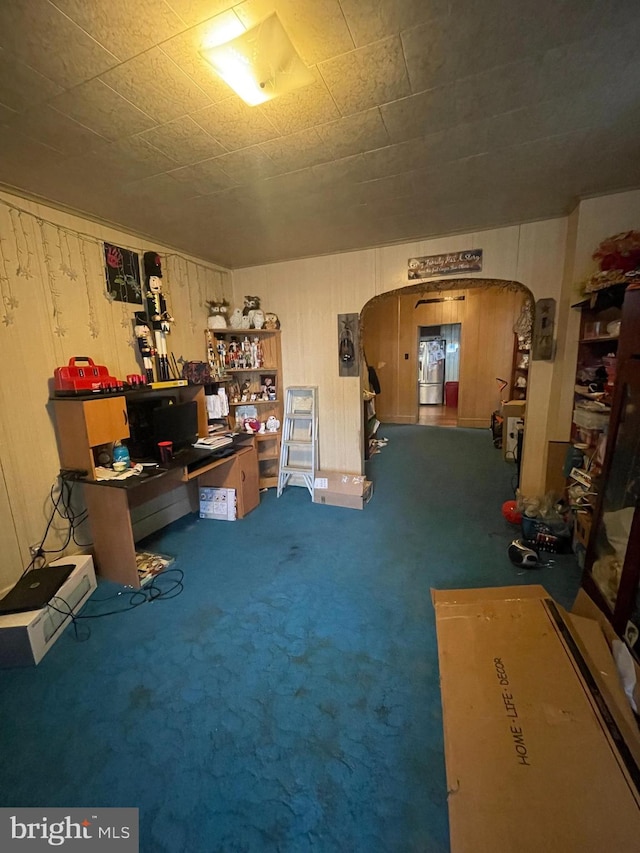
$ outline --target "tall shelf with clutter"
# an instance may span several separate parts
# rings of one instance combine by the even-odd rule
[[[586,282],[583,299],[575,305],[581,312],[572,432],[572,441],[576,460],[569,479],[568,493],[576,516],[574,547],[583,565],[582,585],[640,661],[640,417],[640,232],[626,232],[603,241],[593,255],[601,269]]]
[[[272,314],[265,314],[257,309],[243,313],[236,309],[229,320],[223,315],[215,326],[205,331],[209,366],[225,381],[229,412],[227,420],[229,429],[238,432],[253,432],[257,443],[260,488],[277,487],[283,416],[283,404],[281,334],[277,317]]]

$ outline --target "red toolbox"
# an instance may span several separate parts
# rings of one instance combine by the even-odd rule
[[[54,389],[57,396],[88,394],[118,391],[123,390],[123,382],[110,375],[106,366],[95,365],[91,358],[77,356],[71,358],[67,366],[59,367],[54,370]]]

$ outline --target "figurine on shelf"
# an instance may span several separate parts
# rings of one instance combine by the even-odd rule
[[[243,316],[241,308],[236,308],[231,315],[229,322],[229,326],[232,328],[237,329],[241,328]]]
[[[156,353],[153,343],[153,339],[151,335],[151,331],[147,323],[146,315],[142,312],[135,313],[135,320],[134,333],[136,337],[139,351],[142,359],[146,380],[148,384],[154,381],[153,362],[153,357]]]
[[[256,337],[251,340],[250,347],[251,368],[256,369],[261,368],[263,364],[262,347],[259,339]]]
[[[277,315],[275,313],[267,312],[265,315],[265,328],[272,331],[280,329],[280,322]]]
[[[209,310],[209,315],[207,321],[207,327],[210,329],[217,329],[226,328],[228,322],[227,315],[229,307],[229,302],[225,299],[219,302],[214,300],[207,301],[207,306]]]
[[[242,327],[249,328],[253,327],[253,318],[256,311],[260,309],[260,298],[256,296],[251,296],[247,295],[244,298],[243,316],[248,317],[248,325]]]
[[[175,321],[168,311],[165,298],[162,291],[162,274],[160,256],[155,252],[151,251],[144,253],[144,266],[147,279],[147,290],[146,294],[147,314],[154,333],[157,364],[158,368],[158,377],[160,381],[167,381],[171,378],[170,374],[166,342],[166,336],[170,331],[170,324]]]

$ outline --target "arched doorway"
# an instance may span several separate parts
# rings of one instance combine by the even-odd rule
[[[360,313],[360,330],[363,352],[367,365],[374,368],[380,389],[376,397],[377,418],[383,423],[420,423],[419,350],[421,331],[440,329],[458,324],[461,332],[459,346],[458,404],[453,420],[456,425],[474,428],[490,427],[492,412],[500,406],[501,399],[526,399],[528,387],[528,363],[533,317],[534,299],[529,289],[518,281],[497,279],[458,278],[423,282],[383,293],[369,300]],[[501,395],[497,377],[506,379],[508,386]]]

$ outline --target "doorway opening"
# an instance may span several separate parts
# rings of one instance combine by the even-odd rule
[[[459,387],[461,322],[419,327],[418,354],[418,424],[423,425],[449,427],[457,427],[457,416]]]
[[[501,408],[500,376],[509,380],[504,399],[524,402],[528,394],[528,377],[521,355],[530,344],[534,309],[533,295],[525,285],[513,280],[459,278],[418,283],[382,293],[368,301],[360,313],[360,332],[366,368],[375,370],[378,389],[368,403],[363,425],[364,443],[370,436],[367,427],[374,409],[376,423],[420,424],[490,430],[493,414]],[[431,384],[420,368],[420,338],[444,340],[444,371],[441,392],[421,389],[421,375],[425,386]],[[452,368],[455,358],[458,376],[447,374],[447,365]],[[446,394],[446,382],[459,384],[449,386],[449,407]]]

